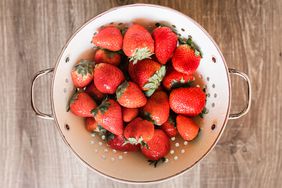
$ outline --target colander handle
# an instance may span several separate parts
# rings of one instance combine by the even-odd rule
[[[37,117],[44,119],[53,120],[54,120],[54,118],[52,114],[47,114],[42,112],[36,107],[35,102],[34,92],[35,84],[36,80],[42,76],[47,74],[53,72],[54,68],[48,68],[50,69],[45,69],[40,71],[35,74],[32,80],[31,89],[31,106]]]
[[[231,114],[229,115],[229,119],[236,119],[240,118],[245,115],[247,114],[250,109],[251,103],[251,83],[249,77],[244,73],[235,69],[229,68],[229,73],[235,75],[236,75],[242,78],[247,84],[247,103],[243,109],[243,110],[237,113]]]

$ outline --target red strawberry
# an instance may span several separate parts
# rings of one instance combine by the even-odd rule
[[[163,91],[164,89],[161,84],[155,91]]]
[[[150,57],[154,52],[154,41],[152,38],[151,34],[142,26],[137,24],[133,24],[133,25],[129,27],[124,36],[123,43],[123,50],[126,55],[127,56],[131,58],[129,59],[135,63],[139,60],[145,59]]]
[[[94,83],[97,88],[100,92],[110,94],[114,94],[117,88],[125,79],[125,78],[121,70],[114,66],[109,64],[103,63],[99,63],[101,64],[96,65],[94,71]]]
[[[120,54],[119,54],[116,52],[109,51],[104,49],[97,49],[95,53],[94,62],[95,60],[96,64],[102,63],[106,63],[111,64],[117,66],[120,64],[121,58]]]
[[[78,116],[83,117],[92,117],[91,110],[95,108],[97,106],[94,100],[87,94],[83,92],[76,92],[71,98],[69,104],[69,108],[72,113]]]
[[[142,152],[148,159],[156,161],[166,156],[170,150],[170,142],[168,137],[162,130],[158,129],[157,128],[154,132],[154,135],[152,139],[147,142],[148,148],[144,147],[140,147]]]
[[[186,74],[192,74],[195,72],[199,65],[201,58],[201,53],[193,42],[191,38],[190,37],[187,41],[187,44],[183,44],[178,46],[175,51],[172,60],[172,64],[175,70],[176,70],[179,72]]]
[[[154,45],[155,50],[155,54],[158,60],[161,64],[166,64],[167,61],[171,58],[176,47],[178,38],[176,34],[168,27],[159,27],[155,29],[154,30],[152,34],[155,42]]]
[[[168,71],[164,78],[162,83],[164,87],[168,90],[170,90],[172,88],[187,84],[188,84],[194,80],[194,76],[192,75],[185,74],[178,72],[173,69],[169,71]]]
[[[93,110],[92,111],[92,115],[93,113],[94,117],[98,124],[102,126],[103,128],[116,135],[121,135],[123,134],[123,130],[122,111],[120,106],[118,103],[111,99],[106,99],[96,108]]]
[[[185,115],[191,116],[195,116],[201,113],[205,106],[206,96],[202,89],[197,87],[192,87],[194,88],[178,88],[171,91],[169,98],[169,103],[171,108],[175,113]]]
[[[184,140],[190,141],[194,139],[198,135],[199,131],[200,130],[198,125],[191,119],[187,117],[180,115],[178,115],[176,119],[177,129],[179,133]]]
[[[130,122],[126,127],[124,131],[124,137],[132,144],[140,144],[144,146],[153,136],[154,134],[154,126],[152,122],[145,120],[144,120],[139,117],[137,117],[137,118]]]
[[[125,122],[129,122],[133,120],[133,119],[137,117],[138,113],[139,112],[137,108],[123,108],[125,107],[122,108],[123,120]]]
[[[128,73],[132,81],[137,82],[135,81],[136,79],[134,71],[135,67],[138,67],[136,65],[138,64],[132,64],[134,63],[130,62],[128,64]],[[156,70],[159,68],[158,66]]]
[[[162,66],[158,63],[154,61],[149,59],[144,59],[146,60],[138,61],[134,66],[132,62],[130,62],[128,70],[132,80],[136,83],[137,83],[140,88],[144,91],[145,91],[146,96],[151,96],[159,86],[164,76],[165,76],[166,70],[165,66]]]
[[[92,43],[97,46],[99,47],[113,51],[117,51],[122,49],[122,45],[123,39],[122,35],[119,29],[114,26],[109,26],[102,28],[94,37],[93,35]]]
[[[138,151],[140,146],[138,145],[134,145],[129,143],[125,143],[125,140],[123,136],[121,135],[115,135],[114,138],[108,141],[108,145],[113,149],[121,151],[131,151],[133,152]]]
[[[137,108],[141,107],[145,105],[147,101],[147,99],[138,86],[133,82],[129,82],[125,81],[117,88],[116,93],[117,100],[121,106],[128,108]]]
[[[143,107],[143,111],[144,115],[154,122],[154,124],[158,125],[162,125],[164,123],[168,120],[170,108],[169,105],[168,97],[166,93],[162,91],[157,91],[148,99],[147,104]]]
[[[103,99],[104,98],[104,94],[99,91],[96,87],[93,81],[90,85],[88,85],[85,91],[85,92],[95,99],[95,100],[99,101]]]
[[[92,133],[93,132],[98,130],[98,123],[94,120],[96,119],[92,118],[89,117],[85,119],[85,127],[87,131]]]
[[[170,137],[175,137],[177,134],[177,130],[175,125],[175,121],[171,118],[173,117],[169,117],[169,118],[165,123],[161,125],[161,129]]]
[[[71,76],[74,86],[78,88],[82,88],[86,86],[92,81],[93,77],[93,62],[86,60],[81,60],[79,63],[74,66],[71,72]]]

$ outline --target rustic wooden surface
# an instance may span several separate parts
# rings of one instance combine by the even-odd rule
[[[0,118],[1,122],[0,137],[0,186],[4,188],[60,187],[140,187],[114,182],[104,178],[94,173],[81,164],[65,146],[52,121],[37,119],[30,107],[30,80],[35,71],[54,66],[55,61],[68,37],[82,24],[90,18],[112,7],[137,2],[160,4],[171,7],[189,15],[202,25],[214,38],[223,52],[229,67],[234,67],[247,73],[252,81],[253,93],[251,112],[245,117],[235,121],[229,121],[224,133],[219,143],[211,153],[199,164],[189,172],[177,178],[160,184],[145,187],[161,187],[166,188],[196,187],[281,187],[282,181],[282,122],[282,97],[280,89],[282,85],[282,1],[278,0],[208,0],[172,1],[168,0],[160,1],[107,0],[103,1],[87,0],[83,1],[77,0],[48,1],[42,0],[35,1],[29,0],[0,0],[0,84],[1,92],[0,103],[1,109]],[[50,110],[48,99],[50,78],[41,79],[38,85],[36,101],[44,112]],[[242,82],[233,78],[233,102],[232,111],[239,110],[243,104],[242,99],[243,95]]]

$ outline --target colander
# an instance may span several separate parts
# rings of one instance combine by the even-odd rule
[[[223,56],[217,45],[205,30],[191,18],[175,10],[165,7],[147,4],[135,4],[131,5],[118,7],[109,10],[93,18],[87,22],[73,34],[64,47],[57,61],[54,68],[42,70],[35,74],[32,82],[31,93],[31,97],[32,107],[38,117],[55,121],[57,128],[66,144],[81,161],[97,173],[112,179],[124,182],[139,183],[147,183],[163,181],[181,174],[189,169],[206,156],[216,144],[222,134],[228,120],[240,118],[247,113],[250,107],[251,97],[251,92],[250,81],[246,74],[234,69],[228,69]],[[73,86],[70,75],[71,70],[75,63],[81,58],[87,56],[90,58],[93,46],[90,42],[92,37],[100,27],[110,24],[114,24],[121,26],[134,22],[141,24],[149,28],[155,25],[156,22],[163,23],[172,27],[177,31],[179,36],[187,37],[189,34],[202,50],[203,56],[196,75],[196,83],[202,87],[206,87],[207,99],[206,108],[210,112],[203,117],[195,119],[202,128],[196,140],[188,142],[178,137],[171,138],[171,149],[164,163],[156,167],[148,165],[147,159],[139,153],[122,152],[111,149],[103,140],[104,138],[95,133],[91,134],[84,129],[84,119],[75,116],[71,113],[66,111],[66,107],[69,99],[73,92]],[[47,114],[39,111],[34,102],[34,91],[35,83],[38,78],[53,71],[53,78],[51,88],[51,100],[52,114]],[[230,114],[231,92],[230,74],[236,75],[243,79],[246,83],[247,98],[245,107],[241,112],[234,114]]]

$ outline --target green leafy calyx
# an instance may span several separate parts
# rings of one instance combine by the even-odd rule
[[[197,56],[203,57],[201,56],[203,55],[198,45],[193,41],[191,36],[188,36],[188,39],[180,38],[178,39],[180,44],[186,44],[190,46],[194,51],[194,54]]]
[[[94,63],[92,61],[86,60],[82,60],[77,64],[75,65],[73,69],[79,74],[83,76],[88,76],[86,75],[90,74],[92,75],[93,73],[93,69]]]
[[[75,91],[71,97],[67,105],[67,113],[70,109],[70,105],[76,101],[78,97],[78,94],[82,91],[78,90],[75,90]]]
[[[130,84],[126,81],[125,81],[117,88],[116,92],[116,96],[118,100],[121,96],[122,96],[126,89],[129,85]]]
[[[162,157],[164,158],[161,158],[157,160],[148,160],[149,164],[150,165],[154,165],[155,169],[156,168],[158,164],[164,163],[166,160],[166,158]]]
[[[142,136],[140,137],[138,138],[140,139],[132,138],[134,137],[130,138],[129,138],[126,140],[125,141],[123,144],[124,145],[128,144],[128,143],[133,145],[137,145],[140,144],[142,148],[143,147],[147,147],[145,148],[149,149],[148,144],[143,140]]]
[[[108,131],[105,133],[105,138],[106,142],[110,141],[110,140],[114,139],[115,135],[112,133]]]
[[[100,135],[102,135],[106,134],[107,130],[105,129],[100,125],[98,125],[96,129],[97,131],[97,133],[98,131]]]
[[[169,26],[169,25],[162,23],[156,23],[155,26],[158,27],[166,27],[172,29],[170,30],[176,34],[178,34],[177,30],[174,28]]]
[[[112,133],[103,128],[101,125],[98,125],[96,129],[96,132],[98,132],[100,136],[105,136],[106,143],[107,142],[111,140],[114,139],[115,135]]]
[[[107,57],[109,58],[113,58],[116,54],[116,52],[110,51],[106,49],[104,49],[104,51]]]
[[[182,76],[181,80],[175,80],[175,79],[170,82],[171,90],[172,88],[187,87],[191,87],[193,82],[194,81],[189,80],[188,82],[185,81],[183,77]]]
[[[175,118],[171,115],[170,115],[168,120],[169,122],[170,123],[174,125],[172,126],[176,126]]]
[[[145,95],[148,97],[150,97],[160,85],[166,73],[166,68],[165,66],[161,66],[161,68],[157,71],[150,77],[148,81],[143,87],[144,89],[148,89],[145,91]]]
[[[157,124],[156,123],[153,119],[150,113],[145,111],[143,111],[143,113],[144,119],[145,119],[153,123],[153,124]]]
[[[130,57],[130,61],[133,61],[133,64],[136,64],[138,61],[149,58],[150,60],[151,58],[150,56],[154,54],[146,47],[144,48],[139,48],[135,49],[135,50],[131,58]]]
[[[124,36],[124,35],[128,29],[128,27],[122,27],[124,28],[120,28],[120,31],[123,36]]]
[[[92,112],[93,116],[96,116],[98,113],[99,111],[102,115],[103,114],[107,111],[111,104],[108,100],[109,99],[104,99],[106,100],[102,101],[102,103],[96,108],[91,111],[91,114]]]
[[[200,114],[198,115],[202,118],[204,118],[204,115],[208,114],[209,112],[207,108],[205,106],[204,108]]]

